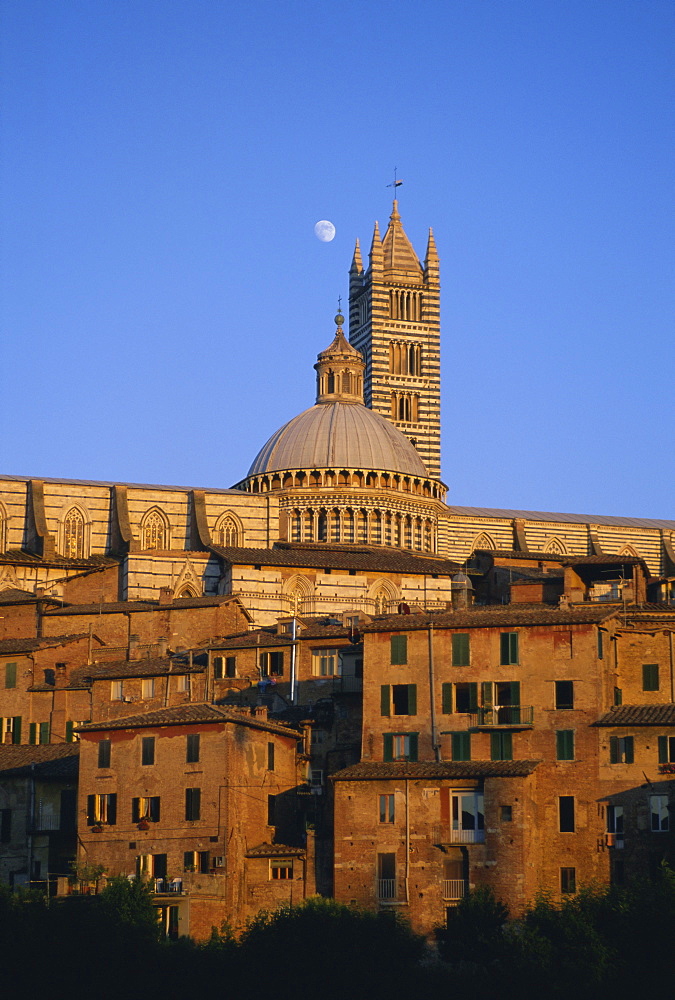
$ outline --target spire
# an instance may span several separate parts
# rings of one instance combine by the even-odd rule
[[[363,265],[359,241],[357,237],[354,252],[350,269],[350,273],[361,274],[363,271]]]
[[[398,209],[398,201],[394,199],[388,227],[382,242],[385,271],[394,272],[396,276],[405,279],[411,277],[420,280],[421,266],[416,254],[401,224],[401,219]]]
[[[341,401],[363,403],[363,374],[365,366],[361,353],[349,344],[343,332],[344,317],[339,310],[335,318],[337,328],[334,338],[330,345],[318,355],[317,362],[314,367],[317,372],[317,403]]]
[[[380,235],[378,222],[376,220],[374,227],[373,236],[369,256],[371,269],[381,270],[384,258],[382,241]]]
[[[433,277],[437,282],[439,277],[439,258],[434,237],[433,230],[430,226],[429,231],[428,242],[424,264],[425,278]]]

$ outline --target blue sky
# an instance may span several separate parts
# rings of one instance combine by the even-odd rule
[[[337,295],[347,296],[347,273],[356,236],[368,249],[374,220],[387,224],[393,167],[399,167],[402,222],[421,255],[432,224],[443,264],[443,472],[454,504],[673,518],[673,253],[675,5],[669,0],[359,0],[250,0],[246,4],[192,0],[2,0],[0,27],[0,161],[2,400],[0,471],[22,475],[224,487],[242,478],[261,445],[279,425],[314,402],[313,362],[332,337]],[[312,233],[315,221],[326,218],[337,226],[335,241],[321,244]]]

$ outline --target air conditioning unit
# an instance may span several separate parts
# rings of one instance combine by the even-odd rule
[[[614,832],[605,832],[605,843],[607,847],[615,847],[615,840],[616,836]]]

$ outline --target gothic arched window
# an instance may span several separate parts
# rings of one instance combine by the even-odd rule
[[[228,516],[222,521],[220,528],[220,545],[227,547],[237,547],[239,541],[237,525],[232,517]]]
[[[163,514],[157,509],[153,509],[147,513],[143,520],[141,530],[142,543],[143,549],[168,549],[168,527],[167,522]]]
[[[68,558],[75,558],[79,559],[84,558],[85,554],[84,549],[84,537],[85,523],[84,518],[81,512],[78,508],[73,508],[65,515],[64,522],[64,555]]]

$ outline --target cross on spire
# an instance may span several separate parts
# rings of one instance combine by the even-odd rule
[[[402,179],[397,179],[397,167],[394,167],[394,179],[392,183],[387,185],[387,187],[392,187],[394,190],[394,199],[397,195],[396,188],[402,185],[403,181]]]

